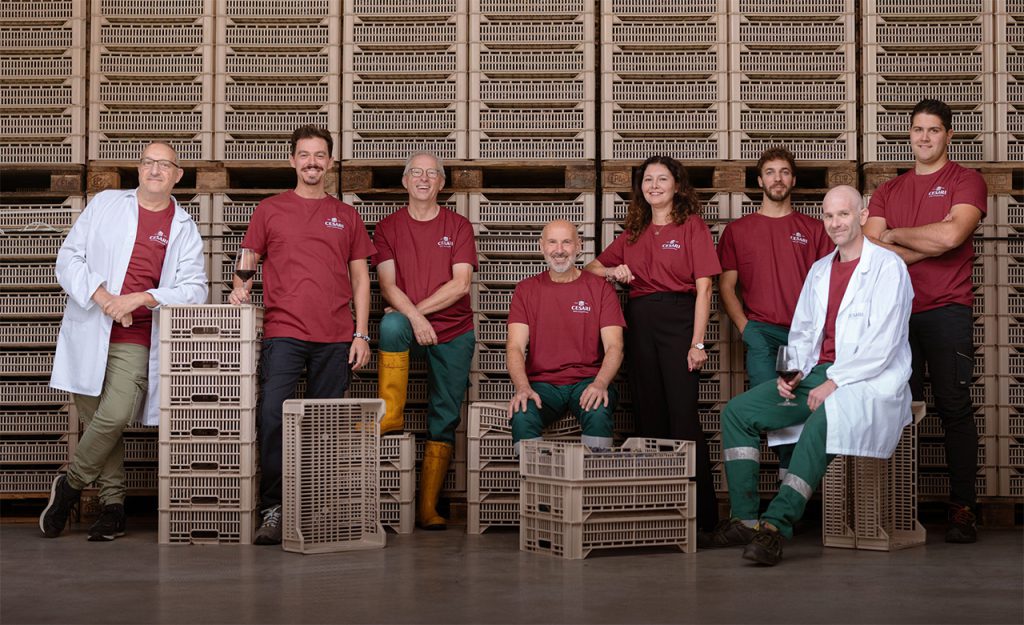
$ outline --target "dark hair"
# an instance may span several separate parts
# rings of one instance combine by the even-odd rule
[[[653,164],[660,164],[666,167],[674,178],[676,185],[671,214],[673,223],[682,224],[690,215],[700,214],[701,204],[696,192],[690,183],[684,168],[678,161],[670,157],[661,155],[648,158],[634,173],[632,184],[632,195],[624,225],[625,229],[629,234],[628,243],[634,243],[643,231],[652,222],[652,208],[644,197],[642,185],[646,169]]]
[[[770,147],[763,151],[756,165],[757,176],[761,176],[762,170],[765,163],[775,160],[786,160],[794,176],[796,172],[795,158],[792,152],[784,145],[778,145]]]
[[[290,154],[295,155],[298,142],[303,139],[316,138],[322,139],[326,142],[328,150],[328,155],[333,158],[333,140],[329,132],[321,128],[314,125],[304,125],[296,129],[292,134],[290,140]]]
[[[952,112],[950,108],[946,103],[936,99],[923,99],[916,104],[911,113],[911,125],[916,114],[923,113],[938,116],[941,120],[944,127],[947,132],[952,130]]]

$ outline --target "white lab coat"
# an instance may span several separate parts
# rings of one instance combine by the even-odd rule
[[[105,375],[112,321],[91,298],[101,284],[113,295],[120,294],[134,246],[138,221],[136,190],[118,191],[102,191],[88,204],[60,248],[56,263],[56,277],[68,297],[58,339],[50,385],[54,388],[89,396],[100,396]],[[197,227],[186,211],[174,199],[174,214],[158,288],[147,290],[160,305],[204,303],[208,290],[204,267],[203,244]],[[146,425],[159,425],[159,339],[158,314],[154,314],[149,364],[149,390],[141,421]]]
[[[836,359],[826,375],[839,386],[825,401],[827,424],[826,451],[830,454],[890,458],[895,449],[903,429],[911,420],[911,394],[908,383],[911,373],[911,352],[908,340],[908,331],[913,291],[905,263],[895,253],[873,244],[865,238],[860,261],[852,276],[840,305],[836,323]],[[799,297],[789,335],[789,345],[797,347],[803,375],[807,376],[818,360],[823,339],[832,263],[837,250],[812,264]],[[796,443],[802,429],[800,425],[769,432],[769,445]]]

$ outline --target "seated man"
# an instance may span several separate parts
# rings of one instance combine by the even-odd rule
[[[863,236],[861,229],[869,216],[854,188],[840,185],[827,193],[823,203],[823,221],[838,249],[814,263],[801,290],[787,344],[796,351],[790,381],[783,377],[760,384],[729,402],[722,414],[723,455],[733,517],[718,527],[713,538],[717,546],[746,545],[742,557],[766,565],[778,564],[782,555],[782,536],[789,538],[834,454],[887,458],[893,454],[903,428],[911,421],[909,380],[911,368],[908,328],[913,292],[906,266],[896,254],[872,243]],[[796,442],[793,458],[779,492],[758,522],[759,433],[790,427],[790,437],[782,442]],[[797,404],[781,405],[780,396]]]
[[[617,391],[611,384],[623,359],[623,330],[625,323],[620,304],[613,288],[605,280],[574,266],[582,245],[575,225],[559,219],[546,225],[540,239],[540,247],[550,270],[521,281],[515,289],[510,308],[506,351],[507,367],[516,390],[509,404],[514,446],[518,454],[519,440],[541,438],[543,428],[561,418],[568,409],[579,420],[583,431],[582,442],[592,447],[606,448],[612,445],[613,414],[617,401]]]

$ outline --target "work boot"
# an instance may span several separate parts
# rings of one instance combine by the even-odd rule
[[[282,540],[281,515],[281,505],[275,505],[261,511],[262,519],[260,528],[254,533],[253,543],[259,545],[271,545],[280,544]]]
[[[749,544],[756,531],[743,523],[738,518],[722,519],[710,533],[704,532],[698,534],[698,548],[722,548],[738,546],[743,546]]]
[[[964,506],[955,504],[951,504],[949,512],[949,524],[945,537],[945,541],[949,543],[974,543],[977,539],[976,517],[969,506]]]
[[[446,530],[446,519],[439,515],[436,510],[439,497],[448,469],[453,450],[453,445],[446,443],[427,440],[420,474],[419,495],[417,514],[417,524],[420,528],[428,530]]]
[[[39,526],[45,537],[52,538],[59,536],[65,528],[72,508],[80,502],[81,491],[72,487],[68,482],[66,474],[59,474],[52,483],[50,495],[48,504],[40,516],[39,521]]]
[[[404,429],[404,408],[406,403],[407,395],[409,364],[409,352],[391,352],[379,351],[378,386],[380,397],[385,403],[385,413],[380,423],[380,434],[401,433]]]
[[[750,542],[744,549],[742,557],[767,566],[773,566],[782,560],[782,536],[777,530],[761,523],[752,537]]]
[[[89,529],[88,536],[88,541],[111,541],[118,537],[124,536],[126,532],[126,521],[124,508],[123,504],[117,503],[113,504],[105,505],[98,519]]]

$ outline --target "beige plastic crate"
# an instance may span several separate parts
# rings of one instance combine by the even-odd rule
[[[572,137],[510,136],[489,136],[484,132],[472,130],[469,133],[469,159],[500,160],[563,161],[569,160],[591,159],[596,155],[595,132],[591,130],[583,131]]]
[[[0,321],[0,348],[55,348],[61,322],[57,320],[49,321]]]
[[[62,140],[45,141],[41,139],[31,140],[5,140],[0,143],[0,164],[85,164],[85,135],[74,135]]]
[[[601,78],[601,88],[603,101],[616,103],[621,105],[670,107],[704,105],[728,101],[727,93],[729,88],[728,74],[724,72],[707,77],[686,77],[674,80],[644,76],[639,77],[625,76],[603,72]]]
[[[467,534],[480,534],[493,527],[519,527],[519,495],[510,496],[506,495],[488,495],[480,501],[469,501],[467,505]]]
[[[649,512],[645,513],[612,513],[594,514],[584,523],[569,523],[555,520],[546,516],[536,517],[520,513],[520,550],[557,556],[567,559],[583,559],[596,549],[614,549],[630,547],[676,547],[686,553],[694,553],[696,549],[696,520],[671,512]]]
[[[213,14],[216,4],[215,0],[168,0],[158,7],[140,0],[91,0],[92,8],[91,15],[136,20],[143,20],[155,18],[164,18],[168,15],[173,15],[184,18]],[[231,2],[238,2],[246,5],[273,4],[282,0],[227,0]]]
[[[66,295],[62,292],[49,292],[37,293],[26,292],[22,293],[0,293],[0,319],[52,319],[62,317],[65,309]]]
[[[0,406],[14,405],[19,406],[56,405],[65,405],[72,399],[68,392],[49,387],[49,381],[0,381]]]
[[[258,451],[255,443],[244,443],[236,441],[181,441],[159,442],[159,471],[161,476],[182,475],[206,475],[213,476],[226,475],[249,477],[256,475],[258,460]]]
[[[165,306],[160,308],[161,341],[205,341],[220,340],[229,341],[233,344],[239,341],[257,341],[262,335],[263,308],[254,306],[212,305],[190,305],[186,306]]]
[[[422,152],[434,153],[443,159],[466,159],[470,152],[467,133],[463,131],[456,131],[432,138],[418,138],[403,136],[377,136],[345,131],[342,135],[342,159],[377,160],[403,160],[413,153]]]
[[[71,106],[84,106],[84,77],[78,76],[71,76],[50,84],[41,83],[7,84],[0,86],[0,96],[8,106],[23,109],[45,108],[52,109],[61,109]]]
[[[86,3],[74,0],[53,0],[42,3],[37,0],[9,0],[0,7],[0,23],[31,22],[37,21],[44,22],[58,22],[74,18],[81,19],[85,17]]]
[[[839,46],[843,44],[853,43],[856,36],[854,13],[842,13],[822,19],[809,19],[810,16],[803,15],[781,20],[737,13],[729,15],[729,42],[746,46],[788,48]]]
[[[469,48],[469,70],[494,75],[498,74],[528,76],[535,75],[578,74],[582,72],[593,72],[595,68],[595,48],[591,45],[573,45],[569,42],[556,48],[518,48],[512,49],[492,48],[482,43],[470,43]]]
[[[974,78],[967,79],[948,77],[937,77],[927,80],[892,79],[875,74],[864,74],[862,80],[862,90],[864,104],[879,104],[887,106],[896,106],[913,107],[918,101],[941,93],[945,102],[951,106],[961,107],[967,105],[975,106],[979,104],[994,101],[993,75],[984,74]]]
[[[469,196],[469,218],[472,223],[493,227],[514,227],[518,228],[531,227],[541,228],[551,221],[557,219],[564,219],[578,225],[593,223],[595,215],[595,194],[585,193],[563,199],[526,201],[513,197],[472,193]]]
[[[491,495],[502,495],[513,496],[520,492],[522,478],[519,473],[519,465],[514,461],[501,463],[491,463],[481,469],[468,471],[467,489],[467,501],[480,501],[484,498]]]
[[[520,444],[520,471],[525,478],[532,478],[586,482],[590,483],[669,479],[694,476],[695,467],[694,442],[663,439],[629,438],[619,449],[607,451],[593,451],[583,444],[551,441],[524,440]]]
[[[535,17],[527,13],[521,13],[516,17],[475,12],[470,12],[469,29],[469,40],[493,46],[531,46],[562,47],[594,42],[595,28],[593,4],[578,13],[555,17],[547,16],[543,19],[531,19]]]
[[[691,5],[697,7],[696,13],[701,13],[698,2],[663,4],[664,13],[658,12],[658,20],[639,19],[625,4],[631,3],[615,0],[613,9],[606,3],[601,15],[602,43],[606,45],[623,46],[648,49],[669,49],[706,47],[727,42],[728,34],[727,26],[728,20],[725,11],[711,11],[704,15],[693,15],[685,19],[679,19],[671,13],[692,9]],[[654,8],[653,3],[649,3],[648,10],[640,13],[643,17]],[[713,6],[716,2],[712,0],[704,3]]]
[[[93,44],[115,49],[129,49],[142,50],[158,48],[167,49],[199,47],[207,43],[212,43],[214,32],[214,19],[212,15],[198,17],[190,22],[160,22],[111,20],[104,15],[94,15],[91,21],[91,39]]]
[[[396,106],[412,108],[406,105],[414,105],[418,108],[429,106],[435,108],[468,99],[468,81],[467,74],[461,73],[430,79],[422,79],[402,77],[388,78],[377,77],[365,78],[346,70],[343,74],[342,87],[342,96],[345,102],[352,102],[361,106],[371,105],[375,107]]]
[[[520,515],[556,520],[567,523],[586,523],[594,514],[609,513],[630,514],[640,512],[677,512],[686,517],[696,517],[696,483],[684,477],[673,480],[646,481],[616,484],[599,483],[595,484],[564,482],[531,478],[522,479]]]
[[[251,409],[214,407],[210,408],[182,407],[180,408],[165,408],[160,410],[160,438],[161,442],[183,441],[217,441],[247,443],[256,443],[256,409]]]
[[[400,501],[392,495],[382,492],[380,496],[380,517],[383,527],[392,529],[396,534],[410,534],[414,531],[416,513],[414,500]]]
[[[379,483],[379,448],[378,423],[384,412],[384,401],[379,400],[287,400],[283,406],[283,549],[300,553],[319,553],[384,547],[386,539],[380,518]]]
[[[77,414],[73,413],[67,406],[58,406],[33,409],[16,408],[3,410],[0,414],[0,434],[36,435],[78,433],[79,425]]]
[[[260,351],[260,342],[254,340],[224,341],[216,340],[212,341],[192,340],[190,341],[161,341],[160,363],[162,374],[181,373],[223,373],[256,374]]]
[[[414,4],[408,3],[395,3],[388,0],[343,0],[344,14],[349,15],[355,15],[365,18],[416,17],[435,17],[466,13],[467,9],[467,0],[426,0]]]
[[[218,509],[190,509],[179,510],[160,510],[159,515],[159,544],[239,544],[248,545],[252,543],[252,537],[257,524],[258,513],[254,510]]]
[[[378,473],[379,489],[380,495],[388,495],[400,502],[405,502],[414,501],[415,497],[415,490],[414,473],[413,469],[401,470],[388,466],[382,465]]]
[[[449,14],[423,19],[391,19],[385,20],[367,19],[357,16],[345,20],[343,40],[367,48],[375,47],[384,48],[404,47],[421,49],[468,42],[469,23],[462,14]]]
[[[254,476],[198,475],[183,474],[159,477],[160,490],[159,495],[159,510],[174,510],[233,509],[241,511],[251,511],[257,508],[259,478]]]
[[[161,374],[160,393],[160,408],[194,407],[199,408],[219,407],[255,408],[257,397],[257,379],[255,374]]]
[[[59,439],[14,439],[0,440],[0,456],[5,464],[18,465],[64,464],[70,461],[73,450],[73,442],[77,442],[77,432],[72,440],[65,435]]]

